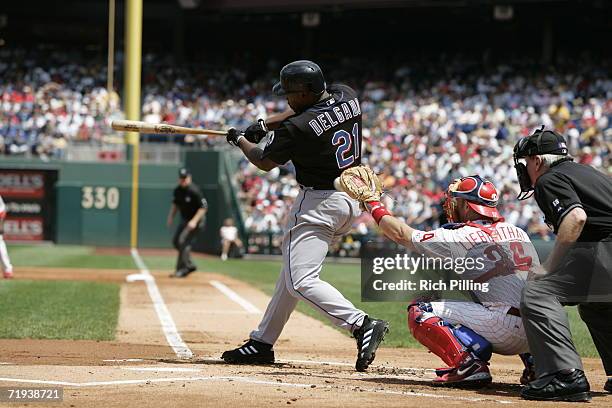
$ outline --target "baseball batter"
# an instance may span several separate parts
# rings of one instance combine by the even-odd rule
[[[0,262],[2,266],[3,274],[3,278],[8,279],[13,278],[13,268],[10,260],[5,242],[3,237],[4,231],[4,223],[6,215],[6,206],[1,196],[0,197]]]
[[[360,199],[371,213],[385,236],[416,253],[432,257],[481,259],[483,266],[463,272],[464,279],[488,283],[488,291],[474,291],[470,293],[475,302],[442,300],[430,302],[415,300],[408,308],[408,323],[410,331],[417,340],[444,361],[450,367],[436,370],[435,383],[456,386],[484,385],[492,381],[488,366],[492,352],[507,355],[519,354],[526,367],[520,382],[525,383],[534,378],[533,364],[519,311],[521,295],[528,273],[535,272],[539,264],[538,256],[526,233],[520,228],[504,222],[496,207],[499,193],[492,183],[476,175],[456,180],[448,187],[444,209],[450,223],[433,231],[420,231],[412,228],[391,215],[380,201],[380,185],[376,175],[368,168],[363,166],[348,170],[341,177],[341,187],[355,198]]]
[[[241,347],[223,353],[222,358],[228,363],[274,363],[273,347],[298,301],[302,300],[327,317],[332,323],[351,332],[357,341],[356,370],[364,371],[375,358],[375,353],[388,328],[388,322],[371,318],[358,309],[330,284],[320,279],[322,265],[331,243],[349,230],[355,217],[361,213],[358,202],[350,198],[346,193],[335,190],[333,183],[343,170],[361,164],[361,126],[362,118],[359,101],[354,90],[344,84],[327,87],[321,69],[313,61],[299,60],[286,65],[280,72],[280,81],[272,88],[277,95],[285,95],[291,110],[265,121],[261,120],[251,126],[242,134],[233,129],[228,132],[228,142],[240,148],[249,161],[264,171],[268,171],[291,160],[296,168],[296,178],[301,188],[285,226],[282,247],[283,265],[273,296],[257,329],[251,332],[249,341]],[[256,145],[267,133],[268,128],[275,128],[263,150]]]

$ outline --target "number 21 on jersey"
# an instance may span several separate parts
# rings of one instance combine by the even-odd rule
[[[355,123],[352,129],[352,133],[350,134],[345,130],[339,130],[335,132],[332,138],[332,143],[334,146],[338,146],[336,150],[336,158],[339,169],[345,168],[353,164],[355,160],[359,158],[360,154],[360,141],[358,123]]]

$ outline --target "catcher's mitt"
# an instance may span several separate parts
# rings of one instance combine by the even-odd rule
[[[365,202],[380,201],[382,190],[382,186],[378,177],[370,167],[360,165],[343,171],[339,178],[339,183],[343,191],[347,193],[350,197],[363,203]]]

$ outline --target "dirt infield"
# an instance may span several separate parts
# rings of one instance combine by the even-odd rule
[[[279,364],[264,366],[232,366],[221,363],[219,356],[223,350],[239,345],[258,322],[269,298],[265,294],[241,282],[220,275],[197,273],[184,280],[171,279],[163,272],[153,272],[160,293],[182,339],[195,356],[189,359],[179,359],[168,343],[144,281],[125,283],[125,277],[136,270],[115,271],[30,268],[16,271],[17,278],[88,280],[122,282],[120,314],[116,340],[112,342],[50,340],[0,340],[0,386],[59,386],[64,388],[64,403],[44,406],[88,407],[163,406],[183,407],[216,406],[266,407],[284,405],[333,407],[372,404],[387,407],[427,407],[435,400],[437,404],[487,407],[508,404],[516,406],[540,406],[520,400],[518,381],[522,368],[519,358],[494,356],[491,366],[495,383],[481,390],[458,390],[431,386],[432,368],[442,366],[438,358],[421,350],[381,348],[374,366],[366,373],[356,373],[353,368],[355,349],[354,340],[314,319],[295,312],[275,348]],[[604,372],[597,359],[585,359],[586,369],[594,392],[592,406],[610,406],[612,395],[603,392]],[[237,297],[224,293],[220,287],[229,288]],[[14,403],[4,405],[0,406],[26,406]]]

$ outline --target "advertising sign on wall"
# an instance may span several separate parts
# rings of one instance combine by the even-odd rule
[[[32,170],[10,169],[0,169],[0,194],[5,202],[7,214],[4,227],[4,237],[8,240],[30,241],[53,240],[55,223],[55,196],[53,188],[57,178],[57,170]]]

